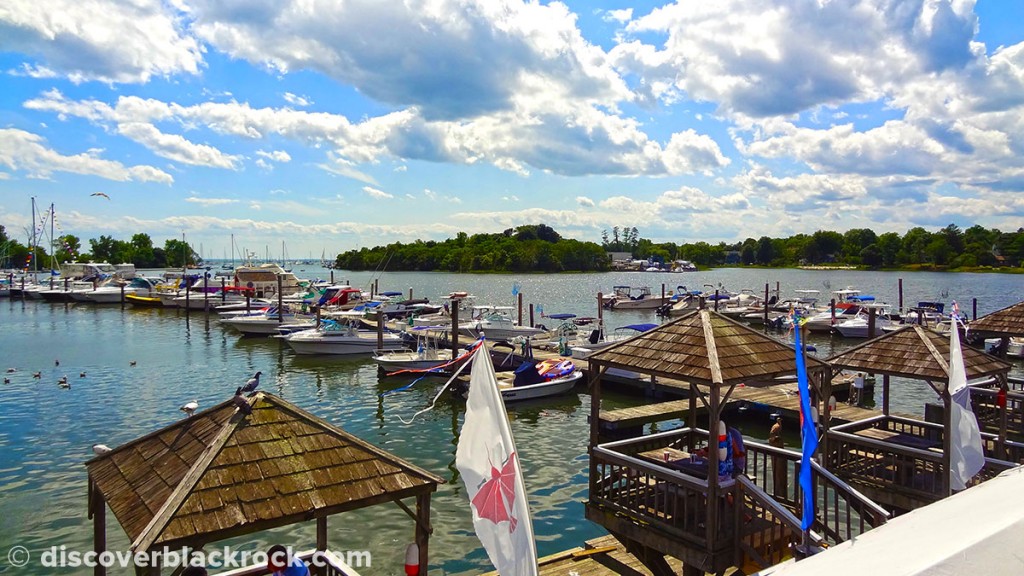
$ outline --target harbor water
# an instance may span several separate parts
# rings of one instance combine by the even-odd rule
[[[242,338],[204,314],[171,309],[141,309],[0,299],[0,369],[15,368],[0,390],[0,573],[26,575],[92,573],[86,568],[51,569],[40,565],[39,554],[57,545],[84,552],[92,549],[92,526],[87,518],[85,461],[92,457],[92,444],[116,446],[185,417],[177,408],[194,399],[203,409],[228,399],[257,370],[264,372],[261,389],[277,395],[446,479],[432,500],[431,567],[434,574],[474,574],[490,568],[474,534],[469,509],[454,460],[465,404],[443,395],[435,408],[408,424],[402,421],[428,405],[443,380],[426,378],[404,393],[380,395],[412,381],[381,378],[371,360],[295,356],[280,339]],[[565,313],[596,317],[596,294],[617,285],[650,286],[654,294],[682,286],[704,290],[706,284],[763,293],[765,283],[780,283],[784,298],[795,289],[818,289],[826,301],[830,290],[852,286],[896,306],[897,278],[904,278],[904,302],[957,300],[969,315],[973,298],[977,299],[979,316],[1024,299],[1024,282],[1019,275],[724,269],[684,274],[623,273],[520,276],[425,273],[354,273],[334,271],[335,280],[364,288],[377,279],[381,290],[394,290],[436,300],[456,289],[477,295],[477,303],[511,305],[513,283],[518,283],[525,303],[539,305],[544,314]],[[581,387],[569,395],[511,407],[509,413],[528,489],[539,555],[552,554],[604,533],[584,519],[582,502],[587,496],[588,393]],[[402,574],[405,548],[414,535],[413,521],[395,505],[382,505],[329,518],[329,540],[332,550],[370,551],[373,564],[363,574]],[[313,522],[229,542],[237,550],[263,550],[274,542],[307,550],[316,542]],[[893,390],[892,410],[916,415],[936,396],[925,383],[903,382]],[[638,322],[658,322],[653,312],[604,312],[607,328]],[[859,341],[814,336],[818,357],[824,358]],[[128,550],[128,539],[111,514],[108,518],[108,549]],[[12,568],[3,556],[14,545],[27,547],[33,558],[26,567]],[[611,394],[605,407],[625,406],[642,400]],[[294,270],[302,278],[328,278],[328,270]],[[752,437],[765,437],[768,423],[743,430]],[[60,388],[56,381],[66,374],[71,389]],[[537,311],[535,322],[555,325]]]

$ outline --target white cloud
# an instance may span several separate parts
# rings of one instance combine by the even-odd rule
[[[173,182],[172,176],[154,167],[142,165],[127,167],[119,162],[99,158],[99,150],[90,150],[84,153],[69,156],[63,155],[45,145],[45,138],[32,133],[12,128],[0,129],[0,164],[11,170],[26,172],[29,177],[38,178],[50,178],[53,172],[64,172],[95,176],[116,181],[158,182],[168,184]]]
[[[373,198],[378,199],[391,199],[395,197],[393,195],[370,186],[364,186],[362,190],[368,195]]]
[[[519,202],[520,200],[518,196],[514,195],[509,195],[507,196],[502,196],[501,199],[502,201],[511,202]]]
[[[609,10],[605,12],[602,18],[604,21],[611,22],[615,22],[620,24],[624,24],[628,22],[632,19],[633,9],[631,8],[625,8],[627,9]]]
[[[301,107],[307,107],[313,104],[312,100],[308,99],[307,97],[296,95],[290,92],[286,92],[283,97],[285,101],[294,106]]]
[[[584,196],[577,196],[576,201],[579,206],[587,208],[591,208],[595,206],[595,202],[591,198]]]
[[[202,48],[197,40],[185,30],[181,16],[160,0],[134,0],[130,2],[107,0],[6,0],[0,4],[0,50],[38,56],[42,61],[38,63],[24,63],[20,72],[38,78],[50,78],[60,74],[77,83],[93,80],[110,83],[148,82],[152,76],[169,76],[181,73],[197,75],[203,65]]]
[[[163,133],[152,124],[135,122],[123,123],[118,126],[119,133],[141,144],[158,155],[172,160],[192,165],[231,169],[236,169],[240,160],[239,156],[226,154],[211,146],[191,142],[179,135]]]
[[[277,150],[271,151],[257,150],[255,154],[272,161],[285,163],[291,161],[291,156],[285,151]]]
[[[423,191],[425,197],[432,201],[436,201],[437,199],[437,194],[429,189],[424,189],[424,193]]]
[[[225,198],[204,198],[195,196],[191,196],[185,199],[186,202],[195,203],[207,207],[231,204],[238,203],[238,200]]]

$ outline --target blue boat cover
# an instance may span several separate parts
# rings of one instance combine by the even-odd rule
[[[622,328],[635,330],[641,332],[642,332],[658,327],[658,324],[648,323],[644,323],[640,324],[637,324],[622,326]]]
[[[399,296],[403,295],[403,293],[398,291],[385,291],[387,292],[382,292],[378,293],[382,296],[385,296],[390,297]]]
[[[559,314],[550,314],[546,317],[558,320],[562,320],[574,318],[577,316],[575,314],[567,313],[561,313]]]

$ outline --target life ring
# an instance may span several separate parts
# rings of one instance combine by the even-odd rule
[[[569,360],[548,359],[537,364],[538,373],[548,380],[565,377],[573,373],[575,369],[575,365]]]

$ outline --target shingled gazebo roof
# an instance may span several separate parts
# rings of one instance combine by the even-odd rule
[[[734,383],[766,380],[782,375],[795,373],[795,356],[794,349],[713,311],[704,309],[694,311],[675,320],[604,349],[589,356],[588,360],[610,367],[621,368],[662,377],[677,378],[700,384],[730,385]],[[807,358],[807,371],[824,371],[827,365],[813,358]]]
[[[835,369],[849,369],[937,382],[948,381],[949,337],[918,325],[911,325],[878,337],[826,360]],[[968,380],[1009,372],[1011,366],[1002,360],[964,345],[962,351]]]
[[[132,541],[132,550],[145,551],[156,545],[204,543],[398,499],[433,492],[442,479],[376,447],[275,396],[263,392],[250,399],[252,413],[244,416],[230,400],[121,446],[86,463],[89,476]]]
[[[971,322],[969,327],[971,331],[982,332],[995,335],[1014,336],[1024,336],[1024,301],[1022,301],[997,311]]]

